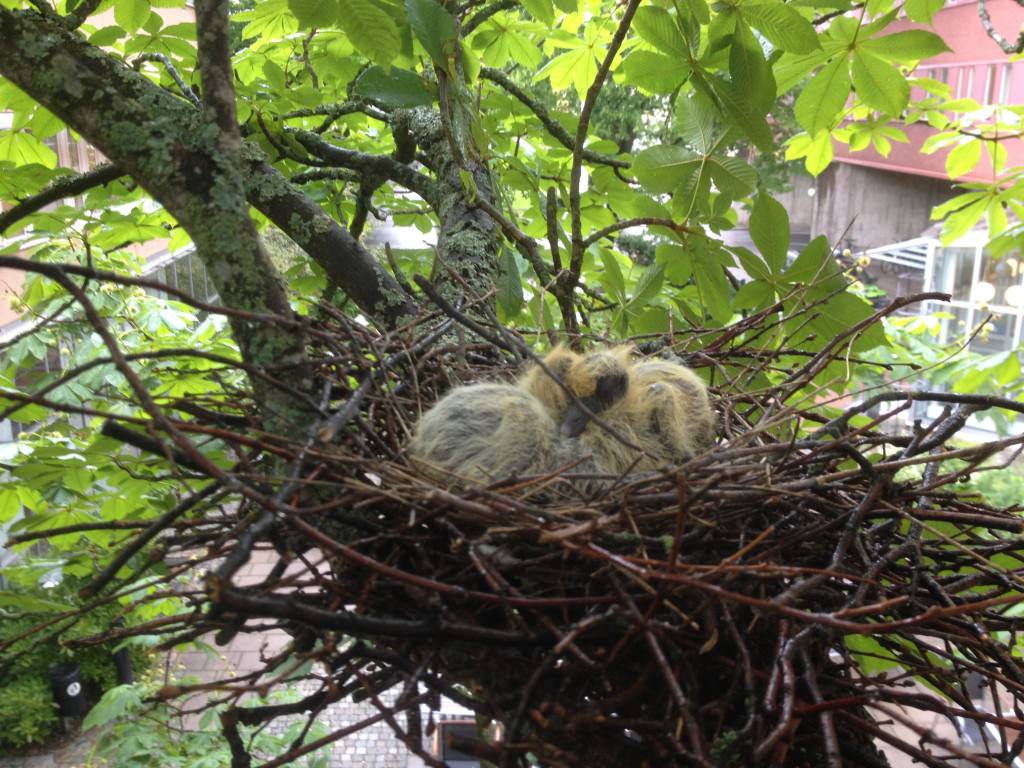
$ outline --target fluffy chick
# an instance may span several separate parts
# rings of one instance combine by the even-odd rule
[[[683,365],[669,360],[643,360],[633,367],[634,385],[639,394],[642,429],[647,437],[645,447],[669,462],[682,462],[713,446],[715,434],[716,419],[705,384],[695,372]]]
[[[571,438],[560,450],[593,456],[593,463],[599,472],[610,474],[657,469],[665,464],[686,461],[713,444],[716,419],[703,381],[689,368],[670,360],[633,360],[631,347],[619,346],[581,355],[559,346],[544,359],[547,366],[563,380],[580,402],[574,402],[538,365],[520,380],[520,385],[540,399],[560,427],[562,437]],[[596,415],[626,441],[642,449],[638,451],[593,422],[587,410]]]
[[[519,474],[532,474],[549,471],[555,464],[559,439],[557,427],[552,417],[538,399],[520,387],[506,384],[474,384],[453,389],[424,414],[408,447],[408,456],[422,472],[444,482],[487,482]]]
[[[572,398],[539,366],[533,367],[518,383],[542,402],[550,415],[559,424],[559,432],[564,441],[558,447],[563,465],[576,458],[591,457],[583,467],[601,474],[617,475],[627,471],[654,469],[654,464],[633,446],[642,445],[636,408],[632,401],[635,397],[631,365],[631,348],[623,346],[603,349],[582,356],[564,347],[556,347],[543,361],[562,381],[576,398]],[[615,434],[592,422],[591,414],[597,415]]]

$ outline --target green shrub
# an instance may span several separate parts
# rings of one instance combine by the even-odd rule
[[[24,676],[0,684],[0,753],[4,745],[19,747],[41,741],[52,733],[58,722],[57,706],[53,699],[47,677]]]
[[[46,630],[21,639],[4,650],[0,663],[0,754],[43,741],[52,733],[59,719],[49,680],[49,667],[55,663],[72,662],[79,664],[85,690],[93,700],[117,683],[113,654],[116,644],[111,642],[71,649],[65,645],[68,641],[99,634],[109,630],[120,611],[120,605],[99,606],[85,614],[55,637]],[[0,609],[0,642],[16,637],[52,618],[53,614],[33,613],[10,616]],[[33,599],[74,604],[73,594],[78,585],[68,582],[54,589],[5,590],[9,601],[25,598],[27,605]],[[146,665],[144,649],[131,647],[133,669],[142,670]]]

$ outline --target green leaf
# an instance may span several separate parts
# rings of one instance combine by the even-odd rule
[[[740,246],[734,246],[729,249],[737,258],[741,266],[748,275],[755,280],[767,281],[771,275],[768,265],[762,257],[747,248]]]
[[[582,101],[598,70],[598,62],[592,50],[588,45],[580,48],[570,50],[555,57],[539,70],[534,77],[535,82],[548,78],[554,91],[562,91],[572,85]]]
[[[751,103],[748,95],[731,83],[719,77],[714,77],[709,80],[715,94],[721,102],[725,113],[751,140],[757,148],[765,152],[771,152],[773,147],[773,136],[762,111],[756,109]]]
[[[861,50],[854,52],[852,68],[853,83],[857,91],[858,96],[867,106],[894,117],[899,116],[908,103],[910,92],[909,84],[896,67],[879,57]]]
[[[641,185],[654,194],[669,193],[693,174],[703,164],[703,158],[682,146],[674,145],[659,145],[642,151],[635,159],[631,170]]]
[[[740,157],[713,155],[708,158],[708,169],[711,177],[720,191],[735,200],[752,192],[757,182],[757,171]]]
[[[625,281],[616,256],[610,249],[601,249],[601,258],[604,270],[601,276],[601,282],[611,293],[620,305],[626,303],[625,285]]]
[[[717,111],[711,101],[699,91],[688,95],[681,92],[674,102],[673,131],[700,155],[707,155],[714,149],[717,130]]]
[[[89,44],[99,47],[107,47],[112,45],[118,40],[127,34],[125,30],[120,27],[115,25],[111,25],[97,30],[89,38]]]
[[[832,257],[832,249],[827,239],[823,236],[819,235],[808,244],[783,274],[782,278],[784,282],[791,284],[818,285],[827,281],[844,280],[841,270]],[[830,282],[828,289],[834,289],[841,287],[841,283]]]
[[[0,608],[9,608],[24,613],[59,613],[73,610],[75,606],[29,595],[5,591],[0,594]]]
[[[326,27],[333,25],[338,17],[339,9],[337,0],[288,0],[288,8],[298,20],[302,28]]]
[[[770,68],[764,57],[762,48],[749,27],[742,19],[737,18],[729,58],[729,69],[733,85],[736,89],[747,92],[749,99],[757,105],[759,111],[766,112],[775,98],[776,85]]]
[[[274,61],[267,59],[264,63],[262,68],[264,76],[268,84],[277,91],[284,91],[286,87],[286,76],[284,70]]]
[[[950,50],[942,38],[931,32],[915,29],[898,32],[892,34],[863,41],[858,47],[862,50],[866,50],[888,60],[901,61],[917,61],[939,55]]]
[[[806,54],[821,48],[816,32],[810,22],[794,9],[784,4],[764,4],[742,5],[742,13],[749,23],[756,28],[777,48],[797,54]]]
[[[551,0],[522,0],[522,5],[529,13],[533,17],[545,25],[552,25],[554,22],[554,11]]]
[[[805,158],[805,166],[809,173],[817,177],[831,162],[834,156],[834,152],[831,135],[828,131],[822,131],[812,141]]]
[[[851,84],[848,68],[848,62],[846,56],[837,56],[813,77],[797,99],[795,106],[795,115],[798,123],[812,135],[829,128],[846,103],[849,96]]]
[[[116,686],[108,690],[88,713],[82,724],[82,728],[86,730],[108,723],[131,712],[138,708],[145,694],[145,690],[142,684],[129,684]]]
[[[671,54],[677,56],[687,57],[689,53],[686,43],[673,18],[666,10],[655,6],[643,5],[638,10],[635,15],[632,26],[640,37],[663,53]]]
[[[790,241],[790,226],[788,214],[783,206],[766,193],[762,192],[756,198],[751,214],[749,232],[755,244],[773,273],[780,272],[785,263]]]
[[[775,298],[775,292],[771,286],[759,280],[753,280],[740,287],[733,299],[733,306],[738,309],[758,309],[768,305]]]
[[[393,67],[388,70],[375,65],[363,72],[356,80],[353,89],[355,95],[375,99],[395,108],[410,108],[420,106],[427,106],[433,103],[434,96],[420,77],[413,71]]]
[[[401,43],[397,27],[392,17],[372,0],[341,0],[338,18],[338,24],[356,49],[378,64],[387,66],[401,51]]]
[[[622,74],[624,82],[654,94],[669,94],[675,92],[689,75],[689,68],[682,60],[651,51],[637,50],[624,59],[618,71]]]
[[[730,284],[725,275],[722,265],[711,259],[705,258],[696,258],[693,264],[693,274],[703,309],[717,322],[723,324],[729,320],[732,314],[732,310],[729,300]]]
[[[972,171],[979,162],[981,157],[982,141],[973,137],[969,137],[951,150],[946,159],[946,172],[951,179],[957,179]]]
[[[931,24],[933,16],[945,5],[945,0],[905,0],[904,9],[908,17],[913,21]]]
[[[513,318],[518,314],[524,303],[524,297],[522,280],[514,254],[509,248],[502,248],[497,283],[497,301],[500,308],[506,318]]]
[[[665,277],[672,282],[678,284],[685,284],[691,277],[693,260],[692,255],[687,249],[675,244],[667,243],[661,243],[656,246],[655,257],[656,261],[666,267]]]
[[[629,302],[628,307],[632,308],[643,307],[660,293],[666,271],[664,265],[656,263],[649,266],[643,273],[638,281],[632,297]]]
[[[0,161],[8,161],[17,166],[21,166],[36,163],[49,168],[55,168],[58,160],[56,153],[34,136],[24,131],[0,133]]]
[[[406,8],[411,27],[416,37],[435,63],[442,67],[446,67],[446,51],[457,38],[457,26],[454,17],[443,7],[434,0],[406,0]]]
[[[986,196],[968,205],[955,213],[948,216],[944,224],[940,237],[943,244],[948,245],[956,241],[970,230],[981,218],[986,213],[988,206],[988,197]]]
[[[870,677],[875,676],[900,666],[900,662],[876,640],[867,635],[854,635],[850,634],[842,639],[865,676]]]
[[[151,11],[149,0],[119,0],[114,6],[114,17],[117,24],[129,33],[137,31],[149,18]]]

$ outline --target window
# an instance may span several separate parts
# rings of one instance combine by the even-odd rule
[[[1024,256],[1020,253],[1009,254],[999,259],[994,259],[979,246],[937,248],[935,252],[935,262],[929,289],[948,292],[953,296],[948,306],[930,307],[952,314],[952,318],[944,321],[942,341],[970,340],[970,349],[983,355],[1006,351],[1020,345],[1024,315]],[[986,323],[978,334],[972,335],[979,323]]]
[[[1010,103],[1010,91],[1012,82],[1013,68],[1011,64],[1003,64],[1002,69],[1002,77],[999,90],[999,99],[998,104],[1007,105]]]

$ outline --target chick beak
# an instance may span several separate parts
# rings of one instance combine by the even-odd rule
[[[583,398],[578,402],[573,402],[569,404],[560,426],[560,432],[563,437],[576,438],[583,432],[592,417],[582,408],[580,403],[592,412],[597,411],[597,402],[592,398]]]

